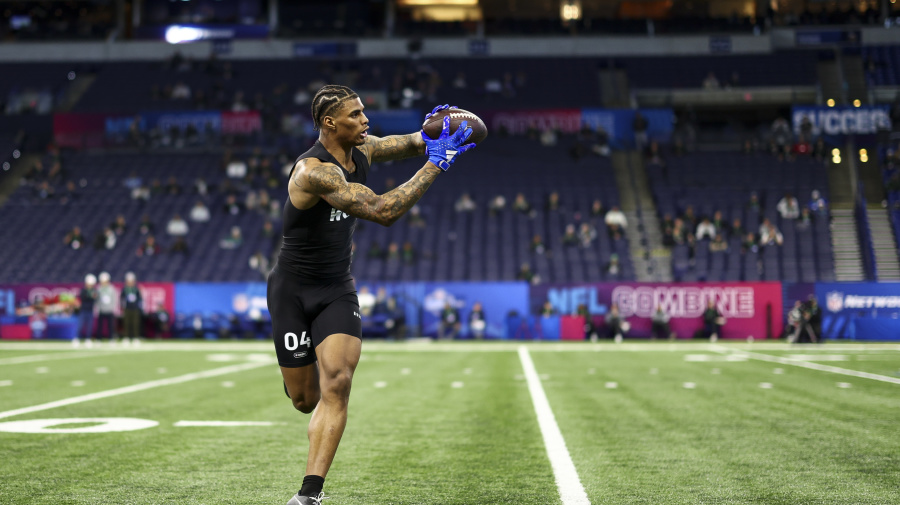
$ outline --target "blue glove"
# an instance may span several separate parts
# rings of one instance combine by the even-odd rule
[[[444,105],[440,105],[435,107],[431,112],[425,116],[424,121],[426,121],[432,116],[442,110],[448,109],[449,108],[453,108],[453,109],[457,108],[456,106],[452,106],[445,104]]]
[[[452,135],[449,133],[450,123],[450,116],[444,117],[442,132],[438,139],[432,139],[422,131],[421,135],[425,143],[428,156],[428,161],[445,171],[453,164],[457,155],[462,153],[475,147],[475,143],[465,144],[464,143],[472,133],[472,128],[468,128],[467,121],[462,121],[460,125]]]

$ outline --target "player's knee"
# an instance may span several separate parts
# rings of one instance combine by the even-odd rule
[[[310,395],[304,396],[294,399],[294,398],[291,399],[295,409],[305,414],[311,413],[315,408],[318,403],[319,399],[317,395]]]
[[[352,369],[346,368],[329,375],[323,387],[323,394],[328,394],[330,397],[344,399],[348,398],[350,393],[353,374]]]

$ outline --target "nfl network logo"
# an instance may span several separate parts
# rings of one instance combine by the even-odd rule
[[[844,298],[843,293],[837,292],[831,292],[827,294],[827,300],[826,305],[829,311],[834,312],[838,312],[842,310],[843,306],[843,300]]]

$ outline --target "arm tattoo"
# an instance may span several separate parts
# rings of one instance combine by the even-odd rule
[[[381,138],[375,137],[369,137],[364,146],[360,148],[370,157],[371,162],[376,162],[402,159],[424,154],[425,152],[425,145],[421,138],[419,132],[407,135],[390,136]]]
[[[413,206],[417,203],[441,171],[435,167],[426,166],[419,170],[410,180],[391,191],[380,196],[364,185],[353,183],[347,183],[342,174],[333,167],[321,166],[309,171],[307,176],[308,186],[305,190],[321,197],[334,207],[356,217],[389,226],[395,222]]]

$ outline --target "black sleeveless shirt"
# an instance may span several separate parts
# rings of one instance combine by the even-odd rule
[[[358,220],[334,208],[322,198],[310,209],[301,210],[296,208],[288,197],[283,210],[283,246],[278,258],[277,267],[297,277],[302,281],[314,284],[322,284],[344,282],[352,279],[350,272],[352,237]],[[335,165],[341,169],[346,180],[351,183],[366,184],[369,162],[364,154],[356,148],[352,149],[351,156],[356,168],[352,173],[346,170],[325,148],[320,142],[316,141],[313,147],[298,158],[297,162],[303,159],[314,158]]]

